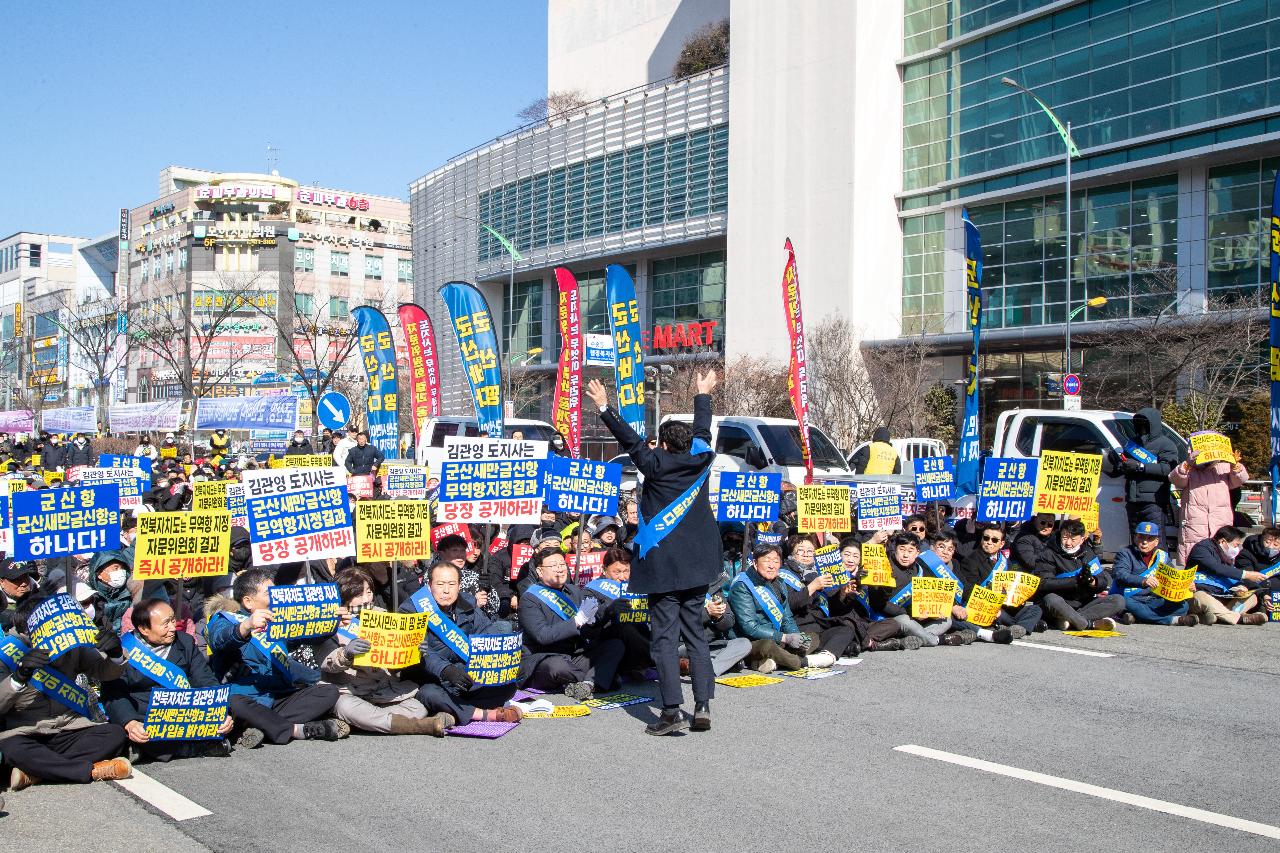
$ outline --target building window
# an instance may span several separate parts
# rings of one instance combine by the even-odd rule
[[[1206,202],[1206,250],[1207,286],[1211,297],[1254,291],[1269,280],[1270,236],[1267,224],[1270,218],[1271,196],[1280,156],[1209,169]]]
[[[179,250],[178,265],[179,270],[184,270],[187,268],[188,258],[188,252],[187,248],[182,248]]]
[[[723,352],[723,330],[726,276],[725,251],[715,251],[653,261],[650,280],[650,314],[655,333],[653,348],[658,349],[657,330],[670,326],[687,326],[691,323],[701,323],[704,343],[709,338],[711,348]],[[603,331],[608,331],[607,317]],[[690,340],[689,346],[698,345]]]
[[[413,283],[413,270],[412,259],[397,259],[397,280],[401,282]]]
[[[479,218],[511,241],[523,252],[561,243],[727,211],[728,126],[723,124],[649,143],[558,168],[489,190],[480,195]],[[482,262],[506,256],[505,250],[499,241],[483,229],[478,229],[479,258]]]
[[[144,257],[139,267],[140,278],[143,283],[149,280],[149,264],[146,258]]]
[[[331,275],[343,277],[349,276],[349,252],[330,251],[330,271]]]
[[[36,268],[41,267],[42,259],[42,248],[40,244],[29,244],[28,260],[29,266]],[[59,244],[51,244],[50,249],[52,251],[54,246]]]
[[[314,295],[310,293],[295,292],[294,300],[295,306],[295,313],[299,316],[305,318],[311,318],[315,309],[315,304]]]
[[[951,154],[949,131],[951,124],[948,112],[949,104],[948,94],[950,69],[948,55],[905,66],[903,73],[903,173],[904,189],[913,190],[935,185],[949,178],[949,161]]]
[[[936,213],[903,220],[903,270],[901,324],[903,336],[942,332],[945,320],[943,308],[944,296],[944,214]]]
[[[946,0],[906,0],[905,5],[903,55],[909,56],[934,48],[948,37],[948,10],[950,3]]]
[[[1166,310],[1177,297],[1178,179],[1172,175],[1073,192],[1072,243],[1072,311],[1086,305],[1086,300],[1105,295],[1106,305],[1085,308],[1075,318],[1084,321],[1150,316]],[[972,208],[968,211],[983,240],[984,327],[995,328],[1065,323],[1066,313],[1065,235],[1062,198],[1060,194]]]
[[[161,258],[159,254],[151,256],[152,277],[158,279],[161,274]]]
[[[381,280],[383,271],[383,257],[372,255],[365,255],[364,260],[364,276],[366,279]]]
[[[535,348],[542,347],[544,286],[541,279],[531,281],[515,282],[514,286],[504,289],[504,306],[503,350],[510,357],[520,356]],[[530,361],[535,362],[542,360],[536,357]]]
[[[348,299],[341,297],[330,297],[329,304],[329,315],[330,319],[346,319],[349,315]]]
[[[174,252],[164,252],[164,271],[167,276],[172,274],[174,270]]]
[[[294,268],[295,272],[314,272],[315,250],[311,248],[296,247],[294,257]]]

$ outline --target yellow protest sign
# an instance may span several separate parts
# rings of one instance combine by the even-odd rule
[[[737,688],[746,688],[781,683],[784,679],[756,674],[743,674],[732,676],[725,676],[715,679],[716,684]]]
[[[315,467],[335,467],[334,457],[329,454],[303,454],[287,455],[278,460],[273,459],[269,461],[269,468],[292,468]]]
[[[177,454],[177,450],[176,446],[162,446],[159,450],[159,456],[162,458],[176,458]]]
[[[943,619],[950,617],[957,590],[957,581],[949,579],[926,577],[914,577],[911,582],[911,619]]]
[[[145,513],[139,515],[135,545],[134,578],[139,580],[225,576],[229,570],[231,514],[223,509],[218,511]]]
[[[1038,588],[1040,581],[1038,576],[1024,572],[1014,571],[1000,571],[993,574],[991,586],[996,593],[1004,597],[1004,606],[1020,607],[1034,595]]]
[[[982,586],[976,586],[972,590],[966,605],[967,615],[967,621],[980,627],[989,627],[997,618],[1004,603],[1004,595]]]
[[[356,563],[368,563],[404,560],[428,559],[431,555],[430,538],[430,504],[424,501],[393,500],[389,501],[359,501],[355,507]]]
[[[10,495],[27,489],[27,485],[26,481],[15,478],[8,481],[8,491]]]
[[[1092,500],[1089,509],[1079,514],[1079,518],[1085,526],[1086,532],[1100,531],[1100,506],[1096,500]]]
[[[227,481],[223,480],[203,481],[192,484],[192,510],[196,512],[207,511],[226,510],[228,506],[227,499]]]
[[[370,652],[356,657],[353,663],[357,666],[369,666],[390,669],[399,669],[418,663],[421,658],[419,647],[423,640],[428,626],[428,613],[396,613],[367,609],[361,611],[358,636],[370,641],[372,647]]]
[[[850,499],[850,486],[826,486],[802,485],[797,487],[798,530],[803,533],[812,532],[848,532],[852,530]]]
[[[865,541],[861,546],[862,568],[865,574],[861,582],[861,586],[881,586],[896,587],[886,549],[883,544],[874,544]]]
[[[1230,439],[1226,436],[1212,431],[1201,431],[1193,433],[1189,436],[1190,450],[1196,454],[1195,464],[1200,464],[1217,461],[1236,462]]]
[[[586,716],[590,714],[591,710],[588,706],[581,704],[556,706],[552,712],[531,712],[524,714],[524,718],[574,718]]]
[[[1086,454],[1045,450],[1041,453],[1037,478],[1034,511],[1083,516],[1095,505],[1102,465],[1102,456],[1098,454]]]
[[[1159,584],[1154,591],[1157,595],[1171,602],[1179,602],[1193,597],[1191,586],[1196,572],[1196,568],[1179,569],[1172,565],[1161,562],[1157,567],[1154,574]]]

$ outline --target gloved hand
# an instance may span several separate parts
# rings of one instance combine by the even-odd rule
[[[19,663],[13,676],[16,681],[23,683],[29,682],[35,671],[44,667],[50,662],[50,652],[46,649],[37,647],[30,650]]]
[[[465,668],[458,664],[450,664],[443,669],[441,674],[443,679],[463,691],[470,691],[474,685],[473,679],[469,677]]]
[[[782,635],[781,643],[785,648],[794,649],[800,649],[804,646],[807,639],[804,634],[798,633],[787,633]]]
[[[1091,572],[1090,567],[1086,566],[1082,568],[1077,576],[1078,585],[1084,588],[1091,588],[1095,586],[1097,582],[1096,578]]]
[[[1122,467],[1125,472],[1140,472],[1144,470],[1145,466],[1141,461],[1128,457],[1122,459]]]
[[[594,622],[599,606],[599,600],[593,597],[589,597],[584,600],[577,613],[574,618],[575,627],[581,628],[586,625]]]
[[[367,638],[358,637],[346,643],[345,650],[347,655],[353,659],[358,656],[366,654],[371,650],[371,643]]]
[[[121,658],[123,655],[122,643],[118,635],[108,626],[104,625],[99,628],[99,636],[95,647],[108,658],[113,659]]]

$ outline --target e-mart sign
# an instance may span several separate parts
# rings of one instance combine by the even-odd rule
[[[720,321],[712,320],[683,323],[655,325],[651,333],[646,329],[642,334],[642,345],[653,351],[668,350],[692,347],[715,347],[715,331]]]

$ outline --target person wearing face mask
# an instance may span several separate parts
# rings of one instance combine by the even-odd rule
[[[156,446],[151,441],[149,435],[143,433],[139,439],[139,443],[135,449],[133,455],[135,456],[148,458],[155,462],[159,456]]]
[[[285,452],[285,456],[308,455],[315,453],[311,443],[303,430],[296,430],[293,434],[292,438]]]
[[[1115,630],[1116,623],[1113,618],[1125,610],[1125,596],[1107,594],[1111,586],[1111,575],[1102,568],[1100,560],[1092,547],[1087,544],[1085,526],[1079,519],[1067,519],[1060,524],[1058,537],[1052,539],[1036,566],[1035,572],[1041,579],[1036,594],[1050,625],[1063,630]]]
[[[1194,578],[1195,590],[1191,608],[1202,624],[1222,623],[1227,624],[1261,625],[1267,622],[1267,614],[1255,610],[1260,600],[1253,591],[1268,578],[1261,572],[1248,567],[1248,560],[1242,560],[1244,533],[1234,526],[1224,526],[1216,531],[1212,538],[1200,541],[1188,554],[1187,566],[1198,569]]]
[[[93,451],[91,443],[83,433],[76,433],[67,450],[65,465],[68,468],[79,466],[92,466],[96,460],[96,456]]]
[[[569,455],[567,444],[564,434],[558,431],[549,438],[549,447],[551,451],[557,455],[564,456]]]
[[[89,563],[89,585],[100,598],[104,624],[117,633],[121,633],[123,615],[133,603],[133,594],[128,587],[133,559],[133,548],[129,546],[122,549],[111,549],[96,553]]]
[[[132,610],[133,628],[121,638],[127,665],[118,678],[102,683],[102,699],[110,721],[123,727],[130,742],[130,749],[153,760],[166,762],[175,758],[198,757],[225,757],[231,753],[230,746],[224,737],[209,741],[151,741],[145,730],[144,722],[153,689],[216,688],[219,683],[192,637],[178,628],[174,612],[167,602],[148,597]],[[217,733],[222,736],[229,733],[235,721],[229,714]]]
[[[1245,538],[1241,551],[1236,560],[1236,565],[1243,570],[1251,570],[1263,573],[1280,563],[1280,527],[1265,527],[1260,533],[1251,535]],[[1280,582],[1274,582],[1271,588],[1280,588]]]
[[[58,435],[54,434],[46,442],[40,455],[41,467],[46,471],[65,470],[68,451]]]
[[[424,734],[441,737],[453,720],[442,715],[428,718],[426,706],[416,697],[420,687],[383,668],[355,665],[355,659],[371,650],[370,641],[355,635],[360,613],[375,610],[372,580],[362,569],[353,568],[340,571],[335,578],[342,603],[342,620],[335,647],[325,656],[321,664],[322,680],[337,687],[339,696],[334,707],[334,716],[356,729],[387,734]]]

